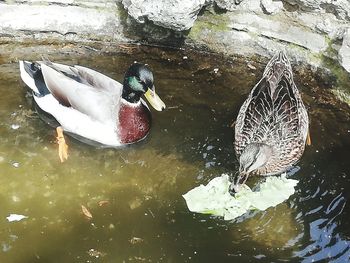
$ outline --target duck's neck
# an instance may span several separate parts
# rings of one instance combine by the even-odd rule
[[[131,102],[127,100],[122,97],[121,100],[121,106],[128,107],[137,108],[135,107],[140,107],[141,103],[142,104],[140,99],[134,102]]]
[[[136,103],[140,102],[140,100],[142,93],[137,91],[134,91],[129,85],[129,84],[126,77],[124,80],[122,94],[122,98],[126,101],[130,103]]]
[[[118,131],[120,139],[123,144],[136,142],[144,138],[148,134],[151,124],[151,115],[148,109],[140,100],[135,103],[131,103],[123,98],[122,97],[119,112],[119,124]]]

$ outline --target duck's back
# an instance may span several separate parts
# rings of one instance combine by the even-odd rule
[[[283,52],[281,52],[273,57],[266,67],[262,78],[252,90],[247,99],[242,106],[237,117],[235,129],[235,150],[238,158],[247,145],[251,143],[264,143],[273,147],[273,155],[266,165],[258,172],[262,174],[271,174],[280,172],[286,169],[297,161],[301,156],[303,152],[308,128],[308,119],[306,110],[299,93],[294,83],[290,64]]]

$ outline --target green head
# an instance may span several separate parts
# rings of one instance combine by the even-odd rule
[[[140,99],[144,93],[147,100],[148,100],[152,107],[159,111],[165,110],[165,105],[163,101],[159,97],[156,93],[154,83],[153,74],[150,68],[146,65],[139,63],[133,63],[129,68],[126,73],[124,78],[122,98],[126,100],[131,103],[137,103]]]

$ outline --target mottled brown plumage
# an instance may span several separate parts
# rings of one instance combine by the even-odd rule
[[[279,174],[285,171],[298,161],[301,157],[303,153],[308,132],[308,128],[309,122],[307,113],[298,90],[293,80],[292,69],[289,60],[283,52],[278,52],[267,65],[262,78],[252,90],[240,109],[235,126],[235,139],[234,146],[237,157],[240,163],[240,174],[235,184],[239,184],[242,177],[245,177],[245,181],[249,175],[253,174],[262,175],[270,175]]]

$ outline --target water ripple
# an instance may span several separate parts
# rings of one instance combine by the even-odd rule
[[[320,205],[306,213],[304,217],[316,216],[318,218],[310,223],[309,224],[309,230],[310,240],[308,245],[300,251],[296,252],[294,256],[300,257],[303,262],[318,262],[327,259],[327,262],[345,262],[349,260],[350,256],[350,244],[348,240],[340,235],[338,230],[339,226],[336,218],[341,215],[346,205],[346,199],[342,192],[340,193],[331,200],[327,206]],[[321,191],[317,190],[318,194]]]

